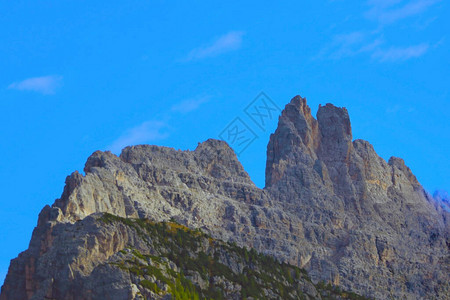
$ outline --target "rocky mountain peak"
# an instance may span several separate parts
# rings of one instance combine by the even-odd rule
[[[311,115],[311,108],[306,104],[306,99],[296,95],[286,106],[279,118],[278,126],[274,134],[271,134],[267,150],[266,175],[266,188],[280,180],[283,175],[285,163],[289,158],[295,159],[294,157],[301,160],[301,154],[296,150],[301,150],[302,153],[314,156],[320,142],[319,128],[317,120]]]
[[[267,149],[266,188],[260,189],[255,186],[230,147],[225,142],[211,139],[199,144],[194,151],[183,151],[161,146],[141,145],[125,147],[119,157],[109,152],[96,151],[88,159],[84,167],[85,175],[75,172],[68,176],[62,196],[51,206],[47,205],[41,212],[28,249],[11,262],[10,269],[1,292],[0,299],[102,299],[103,291],[113,299],[140,299],[138,295],[149,295],[161,300],[170,290],[157,294],[163,286],[155,288],[157,280],[146,273],[157,265],[152,263],[156,251],[150,237],[142,233],[142,228],[151,229],[159,222],[172,220],[180,238],[186,238],[184,228],[200,229],[214,238],[272,256],[281,261],[307,269],[314,284],[323,281],[375,298],[444,299],[450,293],[449,214],[432,200],[402,159],[393,157],[387,162],[377,154],[369,142],[361,140],[352,141],[352,132],[348,110],[329,104],[319,107],[316,120],[304,98],[296,96],[286,106],[280,115],[277,129],[270,137]],[[208,265],[208,255],[240,274],[243,266],[229,261],[223,252],[212,253],[212,240],[205,239],[205,244],[186,256],[193,255]],[[209,285],[197,271],[190,270],[186,278],[205,288]],[[305,285],[301,292],[311,298],[320,298],[313,285]],[[238,299],[238,288],[229,282],[226,289]],[[170,267],[167,260],[163,269],[169,279]],[[267,289],[268,298],[280,298]],[[209,278],[219,286],[223,279]],[[138,268],[129,264],[131,255]]]
[[[319,126],[321,140],[320,145],[320,155],[323,160],[334,160],[338,159],[344,161],[348,159],[352,146],[352,133],[349,115],[346,108],[340,108],[328,103],[324,106],[319,106],[317,114],[317,118]]]
[[[96,151],[90,156],[89,156],[85,164],[84,171],[85,173],[89,173],[93,172],[92,168],[101,168],[110,167],[114,165],[116,161],[117,157],[117,156],[109,151]]]
[[[417,179],[415,175],[412,172],[410,168],[406,165],[404,160],[401,158],[395,157],[391,157],[388,162],[388,164],[396,168],[402,172],[408,179],[411,184],[418,186],[420,186],[420,184]]]
[[[433,245],[430,254],[445,253],[447,249],[449,226],[441,211],[433,208],[430,198],[403,159],[393,157],[387,162],[377,155],[372,145],[366,141],[360,140],[352,141],[352,129],[347,109],[328,104],[319,107],[317,114],[317,122],[311,115],[304,98],[294,98],[281,114],[278,128],[270,138],[267,150],[268,156],[266,168],[266,189],[271,196],[279,201],[285,210],[294,211],[303,221],[306,239],[317,246],[316,256],[308,262],[311,274],[323,274],[324,268],[329,271],[328,281],[347,280],[339,275],[349,261],[358,260],[369,268],[370,264],[389,268],[398,263],[398,254],[413,257],[417,254],[408,245],[414,244],[417,249]],[[421,274],[430,272],[431,265],[423,264]],[[375,239],[374,245],[377,255],[370,254],[371,240]],[[357,245],[347,239],[360,243],[361,249],[352,248]],[[444,238],[436,246],[435,240],[438,236]],[[328,244],[330,240],[340,241],[335,245]],[[421,289],[424,293],[429,288],[424,285]],[[369,256],[374,259],[368,266]],[[358,279],[351,277],[353,282]]]
[[[320,105],[319,106],[317,114],[317,119],[319,123],[319,127],[321,128],[322,136],[326,138],[327,137],[340,138],[347,140],[352,140],[352,133],[349,114],[345,107],[337,107],[330,103],[328,103],[324,106]]]
[[[317,120],[312,116],[310,107],[306,104],[306,99],[299,96],[295,96],[282,112],[280,117],[278,126],[274,134],[271,135],[267,150],[266,179],[266,187],[269,187],[280,180],[287,169],[287,161],[295,161],[295,164],[303,164],[313,160],[316,165],[316,169],[322,170],[321,164],[326,162],[345,161],[349,159],[349,155],[352,148],[352,133],[349,115],[346,108],[340,108],[329,103],[324,106],[320,105],[317,114]]]

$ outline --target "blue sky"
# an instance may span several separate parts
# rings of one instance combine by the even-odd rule
[[[262,129],[253,123],[244,110],[263,90],[280,109],[296,94],[306,97],[314,113],[319,105],[329,102],[348,108],[352,122],[354,137],[369,140],[385,160],[392,155],[403,157],[427,190],[450,189],[448,149],[450,145],[449,104],[450,96],[449,3],[437,0],[283,1],[281,5],[273,1],[80,1],[0,1],[0,141],[0,186],[2,193],[0,209],[0,283],[5,276],[10,260],[26,249],[39,212],[45,204],[51,204],[61,194],[66,176],[75,170],[82,170],[87,157],[97,149],[119,151],[127,144],[147,143],[194,150],[197,143],[218,135],[238,116],[258,137],[239,156],[257,186],[264,186],[265,151],[269,135],[276,127],[276,118],[269,120]]]

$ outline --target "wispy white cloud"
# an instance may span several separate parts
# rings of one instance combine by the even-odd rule
[[[127,132],[116,140],[110,145],[111,146],[106,147],[114,153],[118,153],[126,146],[146,143],[150,143],[167,138],[169,136],[167,123],[159,121],[146,121],[138,126],[128,130]]]
[[[181,101],[175,104],[166,111],[153,120],[146,121],[137,126],[127,130],[123,135],[118,138],[108,146],[105,148],[117,154],[125,147],[132,145],[153,143],[170,137],[170,130],[174,130],[170,125],[170,120],[179,117],[179,114],[186,114],[195,111],[203,104],[209,101],[211,97],[209,96],[201,96]]]
[[[393,23],[399,20],[425,12],[429,7],[438,2],[438,0],[416,0],[412,1],[392,0],[369,0],[368,4],[371,8],[366,12],[366,16],[370,19],[375,20],[382,24],[388,24]]]
[[[7,88],[22,91],[31,91],[40,93],[45,95],[54,94],[57,88],[61,86],[63,77],[58,75],[48,75],[50,76],[35,77],[26,79],[22,81],[11,83]]]
[[[391,27],[386,25],[388,25],[409,17],[423,14],[430,7],[441,0],[368,0],[366,3],[370,9],[362,15],[372,21],[371,29],[363,30],[359,29],[353,32],[336,34],[329,43],[322,48],[314,58],[339,59],[363,54],[380,62],[393,62],[404,61],[424,55],[429,49],[437,47],[439,43],[430,46],[430,42],[411,42],[410,45],[400,46],[393,45],[383,37],[388,36]],[[433,21],[428,21],[428,24]],[[434,20],[434,18],[427,20]]]
[[[325,47],[320,51],[318,56],[319,58],[336,59],[340,59],[346,57],[351,57],[362,54],[370,55],[371,58],[382,62],[397,62],[419,57],[427,53],[430,47],[428,43],[423,43],[415,45],[400,47],[390,46],[392,47],[387,48],[383,39],[372,33],[358,32],[354,32],[346,34],[339,34],[335,36],[330,44]]]
[[[363,53],[372,52],[379,48],[384,42],[385,41],[381,38],[380,37],[372,39],[370,41],[362,45],[359,49],[357,53]]]
[[[330,55],[332,58],[340,58],[346,56],[350,56],[358,52],[356,48],[359,45],[365,40],[365,33],[357,31],[359,32],[353,32],[345,34],[339,34],[334,36],[333,41],[330,48],[331,52]]]
[[[206,96],[203,97],[190,99],[188,99],[180,102],[172,106],[171,109],[172,111],[182,113],[188,113],[196,110],[203,104],[209,101],[210,97]]]
[[[429,48],[429,46],[427,43],[417,45],[405,47],[392,47],[388,49],[382,50],[384,49],[378,49],[377,51],[373,52],[372,57],[380,61],[385,62],[390,61],[388,62],[402,61],[410,59],[419,57],[425,54]]]
[[[185,61],[199,60],[204,58],[216,56],[230,51],[238,50],[241,46],[242,42],[242,38],[245,32],[239,31],[232,31],[218,38],[211,43],[210,44],[193,49],[186,57]]]
[[[342,34],[338,34],[333,37],[331,42],[322,49],[319,53],[316,58],[320,58],[339,59],[345,57],[349,57],[368,52],[372,52],[380,46],[383,42],[382,38],[377,38],[373,36],[367,32],[357,31],[349,33]]]

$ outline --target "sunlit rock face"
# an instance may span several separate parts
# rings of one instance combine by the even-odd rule
[[[388,294],[419,298],[436,293],[443,297],[448,294],[448,242],[449,234],[448,215],[442,209],[434,207],[432,199],[425,191],[402,159],[393,157],[387,162],[377,155],[372,145],[364,140],[353,140],[348,110],[328,104],[319,107],[315,121],[305,99],[298,96],[291,100],[281,115],[278,128],[270,137],[266,170],[266,190],[284,209],[300,219],[305,233],[305,238],[314,249],[307,266],[312,276],[318,279],[326,279],[363,290],[376,297],[384,298]]]
[[[387,162],[378,156],[369,142],[353,139],[350,120],[347,110],[330,104],[318,107],[317,119],[313,117],[305,99],[296,95],[280,115],[278,127],[271,136],[267,149],[266,186],[263,190],[255,186],[231,149],[225,142],[211,139],[199,144],[195,151],[179,151],[165,147],[144,145],[125,148],[119,157],[107,152],[96,151],[85,163],[85,175],[75,172],[67,178],[63,194],[54,204],[43,209],[28,249],[13,260],[1,293],[0,299],[79,299],[74,291],[99,287],[106,289],[112,284],[128,291],[135,291],[132,280],[124,272],[104,282],[105,265],[128,245],[147,250],[141,237],[125,226],[103,226],[96,219],[99,214],[108,213],[124,218],[149,219],[158,222],[172,219],[191,228],[198,228],[217,239],[233,242],[307,269],[314,282],[323,280],[367,296],[382,299],[404,297],[411,299],[437,298],[444,299],[449,293],[449,215],[425,191],[402,159],[393,157]]]

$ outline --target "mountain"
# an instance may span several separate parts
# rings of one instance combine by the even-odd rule
[[[274,298],[359,298],[355,293],[371,298],[444,299],[450,294],[449,215],[423,188],[402,159],[393,157],[387,162],[377,155],[372,146],[366,141],[352,139],[352,130],[347,110],[329,104],[319,107],[316,120],[303,97],[295,96],[282,112],[276,132],[272,134],[267,149],[266,186],[263,190],[255,186],[231,149],[225,142],[211,139],[199,144],[194,151],[178,151],[170,148],[145,145],[126,147],[119,156],[98,150],[88,158],[84,170],[85,175],[75,172],[68,176],[61,198],[41,211],[28,248],[12,261],[0,295],[0,299],[141,299],[145,297],[166,297],[178,290],[193,297],[236,298],[247,296]],[[260,294],[241,294],[249,288],[260,290]],[[310,276],[295,275],[304,268]],[[273,267],[270,273],[263,267],[267,262]]]
[[[450,212],[450,197],[448,193],[448,192],[441,190],[437,190],[433,195],[434,198],[438,205],[440,205],[445,211]]]

